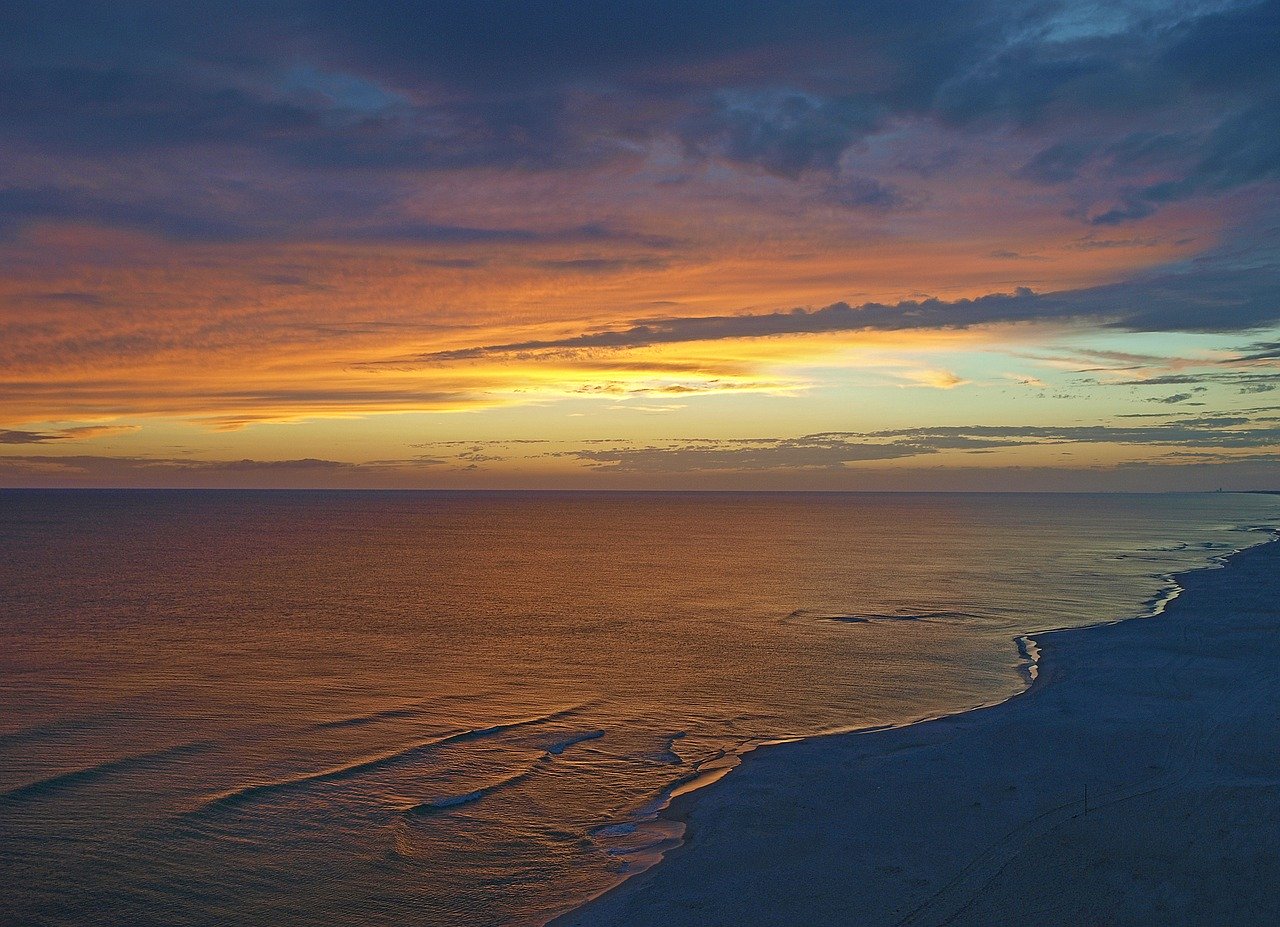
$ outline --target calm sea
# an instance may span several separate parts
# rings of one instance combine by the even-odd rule
[[[1226,494],[1137,496],[0,491],[0,923],[63,925],[534,925],[644,866],[676,835],[653,817],[671,792],[717,775],[747,748],[772,740],[917,719],[1009,697],[1027,684],[1020,634],[1150,613],[1170,588],[1166,576],[1264,539],[1248,528],[1280,521],[1280,497]]]

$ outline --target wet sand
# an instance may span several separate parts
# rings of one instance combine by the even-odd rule
[[[812,739],[757,751],[723,781],[675,800],[666,816],[685,825],[684,842],[657,865],[553,923],[557,927],[612,925],[639,927],[951,925],[973,927],[1027,923],[1073,927],[1195,924],[1215,927],[1280,925],[1280,544],[1273,542],[1232,556],[1223,567],[1180,575],[1183,591],[1159,617],[1034,635],[1040,653],[1037,678],[1025,694],[998,705],[896,729]]]

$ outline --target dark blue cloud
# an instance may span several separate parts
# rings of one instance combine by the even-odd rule
[[[1075,179],[1083,165],[1095,155],[1096,147],[1095,143],[1084,141],[1065,141],[1053,144],[1041,151],[1020,169],[1019,175],[1039,183],[1048,184],[1061,183]]]
[[[188,214],[175,206],[152,202],[107,198],[83,191],[54,187],[14,188],[0,189],[0,234],[20,229],[29,223],[42,220],[88,222],[140,230],[170,239],[188,241],[234,241],[246,237],[247,226],[241,218],[222,219]]]
[[[871,100],[854,96],[827,100],[793,92],[780,95],[738,95],[734,98],[721,98],[676,127],[687,147],[700,155],[718,156],[731,161],[756,165],[773,174],[793,179],[812,169],[834,171],[845,151],[855,142],[883,126],[885,115]]]
[[[200,86],[185,74],[151,74],[117,68],[107,69],[70,66],[36,66],[0,70],[0,122],[10,131],[55,148],[91,154],[193,144],[268,139],[285,140],[314,134],[321,121],[320,113],[285,100],[269,100],[240,88],[214,85]]]
[[[1261,81],[1276,81],[1280,67],[1280,42],[1275,41],[1280,32],[1280,5],[1273,2],[1246,3],[1198,17],[1173,29],[1173,40],[1163,52],[1162,63],[1192,87],[1220,90],[1239,89],[1252,90]]]
[[[958,0],[942,5],[924,0],[864,0],[858,3],[812,0],[781,4],[767,0],[742,0],[734,4],[692,3],[682,0],[477,0],[468,3],[434,2],[407,5],[391,0],[355,3],[334,1],[296,4],[297,17],[323,41],[335,41],[349,61],[376,60],[380,69],[403,80],[423,78],[452,85],[476,88],[554,86],[576,81],[678,80],[693,77],[710,61],[736,84],[773,80],[780,70],[793,79],[817,80],[831,59],[851,53],[876,54],[911,63],[892,82],[892,92],[900,97],[930,93],[933,70],[944,70],[979,32],[981,5],[971,0]],[[790,52],[767,61],[758,51],[786,49]]]
[[[244,147],[301,167],[445,170],[488,166],[540,170],[581,166],[623,153],[625,140],[665,135],[680,139],[691,154],[724,158],[792,178],[809,169],[832,170],[844,150],[903,108],[921,109],[979,31],[974,0],[938,5],[921,0],[723,4],[498,0],[405,4],[398,2],[127,3],[118,5],[29,0],[11,5],[0,22],[0,127],[9,135],[57,150],[96,154],[215,144]]]
[[[908,198],[895,186],[881,182],[871,177],[853,176],[841,178],[831,185],[829,189],[830,198],[841,205],[856,209],[888,210],[897,208],[908,204]]]
[[[0,238],[39,221],[88,222],[135,230],[173,241],[213,243],[303,241],[342,241],[364,243],[410,243],[452,246],[491,245],[623,243],[642,248],[669,249],[677,245],[673,239],[595,222],[557,228],[487,227],[405,220],[387,221],[376,217],[376,204],[360,199],[353,201],[338,197],[330,202],[267,197],[252,206],[236,204],[228,208],[200,201],[170,201],[163,197],[127,199],[106,197],[80,189],[60,187],[0,188]],[[477,266],[474,261],[460,265],[454,260],[450,266]]]
[[[397,0],[213,0],[206,2],[16,0],[0,10],[0,137],[51,158],[171,156],[205,164],[211,185],[249,164],[279,173],[360,172],[368,190],[407,172],[488,168],[517,171],[566,171],[633,156],[637,145],[657,139],[675,140],[690,159],[711,159],[788,178],[827,174],[834,203],[888,209],[907,200],[883,177],[846,178],[844,162],[871,138],[913,119],[963,133],[993,128],[1026,134],[1042,146],[1020,175],[1039,184],[1071,184],[1084,172],[1102,177],[1107,191],[1080,216],[1102,226],[1140,220],[1171,202],[1276,180],[1280,137],[1280,2],[1269,0],[1217,10],[1191,3],[1114,5],[1090,18],[1072,4],[1026,0],[896,0],[706,3],[678,0],[479,0],[406,4]],[[189,218],[190,203],[129,203],[113,215],[117,225],[139,226],[144,212],[169,234],[222,238],[221,219]],[[308,222],[330,196],[321,183],[311,184],[317,204],[283,213],[285,219]]]
[[[1224,192],[1253,183],[1280,179],[1280,95],[1227,117],[1217,126],[1200,146],[1196,157],[1188,167],[1165,180],[1123,191],[1122,204],[1091,218],[1094,225],[1114,225],[1152,215],[1161,205],[1182,200],[1200,194]]]

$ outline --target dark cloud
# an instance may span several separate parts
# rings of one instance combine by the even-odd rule
[[[913,121],[967,132],[976,127],[1013,128],[1041,145],[1019,173],[1037,184],[1069,184],[1098,162],[1109,179],[1079,214],[1100,227],[1143,219],[1170,202],[1276,179],[1280,156],[1280,69],[1274,49],[1280,2],[1243,3],[1220,11],[1208,5],[1119,3],[1094,18],[1059,3],[907,0],[705,3],[623,0],[425,2],[407,5],[393,0],[264,0],[260,3],[79,3],[68,0],[15,0],[0,13],[0,133],[47,156],[127,158],[162,173],[198,160],[204,191],[12,192],[0,205],[0,227],[40,217],[146,228],[180,240],[240,240],[263,236],[273,214],[282,225],[318,224],[335,237],[437,241],[439,230],[369,223],[378,206],[396,202],[402,173],[486,168],[507,171],[565,171],[636,156],[636,146],[660,139],[677,142],[685,154],[795,179],[818,172],[829,177],[832,202],[855,208],[890,209],[910,200],[888,177],[849,173],[848,156],[877,136]],[[219,213],[208,204],[227,201],[245,169],[294,173],[293,202],[254,206],[255,195]],[[376,201],[361,209],[333,204],[333,185],[300,180],[359,173],[359,188]],[[901,155],[904,171],[923,155]]]
[[[17,430],[0,430],[0,444],[34,444],[45,443],[57,440],[57,436],[50,433],[29,432]]]
[[[846,464],[861,461],[882,461],[914,456],[927,451],[916,446],[867,443],[830,436],[810,436],[766,442],[697,442],[684,445],[591,449],[569,452],[568,456],[609,470],[651,472],[682,472],[714,470],[826,469],[842,467]]]
[[[1163,63],[1194,87],[1221,89],[1255,86],[1260,76],[1275,76],[1280,69],[1280,45],[1274,39],[1280,32],[1280,5],[1272,2],[1246,2],[1199,17],[1172,29],[1173,40],[1162,52]]]
[[[1057,5],[870,0],[853,5],[814,0],[783,5],[755,0],[728,6],[661,0],[573,0],[552,4],[504,0],[406,5],[389,0],[181,4],[133,3],[126,7],[29,0],[9,5],[5,18],[8,58],[0,118],[47,140],[76,145],[128,146],[253,139],[303,143],[294,153],[336,163],[422,158],[426,163],[547,161],[557,141],[583,141],[563,121],[573,97],[565,88],[610,88],[638,107],[676,120],[677,133],[699,148],[715,139],[723,154],[786,174],[832,164],[844,148],[894,115],[935,113],[959,122],[994,117],[1027,124],[1052,105],[1105,111],[1166,102],[1189,88],[1207,92],[1254,91],[1276,52],[1264,37],[1275,33],[1276,5],[1264,3],[1204,16],[1190,6],[1153,16],[1130,15],[1127,29],[1063,34]],[[644,125],[632,113],[617,116],[618,127]],[[422,91],[447,89],[430,104]]]
[[[1088,211],[1092,225],[1112,226],[1146,218],[1168,203],[1276,179],[1280,172],[1280,72],[1274,35],[1280,27],[1280,4],[1274,2],[1242,3],[1223,11],[1196,11],[1191,6],[1130,18],[1130,29],[1046,41],[1052,30],[1031,30],[1032,39],[1013,42],[945,86],[938,97],[940,114],[962,124],[1010,123],[1056,139],[1042,149],[1017,172],[1024,178],[1040,184],[1070,184],[1088,169],[1113,187],[1113,204]],[[1090,125],[1087,134],[1064,134],[1058,126],[1078,126],[1085,120]],[[1217,117],[1207,117],[1192,101],[1209,106]]]
[[[534,265],[544,270],[561,271],[572,273],[603,274],[637,270],[657,270],[669,266],[670,262],[661,258],[647,257],[621,258],[584,257],[568,259],[536,261]]]
[[[818,333],[926,329],[959,329],[1000,323],[1090,320],[1116,328],[1137,331],[1245,331],[1280,321],[1280,299],[1274,289],[1274,272],[1271,267],[1237,267],[1205,265],[1098,287],[1039,294],[1022,287],[1012,293],[949,301],[934,299],[904,301],[896,304],[867,303],[855,307],[843,302],[817,309],[800,308],[763,314],[689,317],[661,317],[637,321],[628,328],[584,333],[564,338],[506,343],[426,353],[415,359],[421,362],[457,361],[500,355],[604,349],[624,349],[663,344]]]
[[[89,192],[54,187],[12,188],[0,189],[0,233],[23,227],[29,222],[54,220],[97,223],[141,230],[176,240],[215,241],[236,240],[246,236],[246,226],[243,221],[214,219],[188,214],[169,205],[141,202],[134,200],[105,198]]]
[[[45,432],[0,429],[0,445],[48,444],[69,441],[89,440],[94,438],[111,436],[137,430],[137,426],[104,426],[82,426]]]
[[[10,5],[4,24],[9,66],[0,70],[0,121],[34,140],[83,152],[210,143],[252,144],[307,164],[452,168],[488,165],[541,168],[584,163],[608,130],[616,137],[661,130],[678,136],[692,147],[789,175],[813,166],[830,166],[846,146],[876,125],[879,113],[909,104],[919,106],[980,30],[979,4],[961,0],[942,9],[923,0],[837,4],[823,0],[780,6],[754,0],[731,7],[660,0],[654,3],[569,1],[553,4],[490,0],[462,4],[430,2],[409,6],[389,0],[179,4],[134,3],[123,9],[31,0]],[[856,77],[874,78],[878,90],[851,97],[833,87]],[[873,54],[894,67],[863,64]],[[590,105],[577,112],[586,87]]]
[[[972,453],[1038,444],[1111,444],[1169,449],[1215,449],[1226,454],[1237,449],[1273,448],[1280,439],[1280,427],[1236,428],[1251,419],[1218,417],[1195,419],[1141,427],[1102,425],[1076,426],[956,426],[908,428],[877,431],[820,433],[794,438],[769,438],[730,440],[701,439],[639,446],[624,444],[564,452],[569,456],[608,471],[670,473],[707,471],[840,470],[852,464],[922,456],[957,450]]]
[[[856,209],[889,210],[904,206],[909,202],[908,197],[897,187],[883,183],[871,177],[856,176],[841,178],[828,189],[832,201],[844,206]]]
[[[1235,430],[1225,429],[1214,422],[1207,425],[1192,419],[1142,427],[1131,427],[1107,425],[1051,426],[957,426],[896,429],[867,433],[867,437],[912,441],[938,449],[937,441],[959,438],[1001,442],[1002,446],[1032,442],[1106,443],[1182,447],[1269,447],[1280,438],[1280,427],[1263,427]]]
[[[703,156],[717,156],[732,161],[759,166],[771,174],[794,179],[809,170],[835,171],[844,152],[854,143],[882,126],[885,115],[866,99],[855,97],[825,99],[797,93],[778,96],[756,96],[718,100],[701,113],[679,125],[678,131],[689,149]]]
[[[1090,221],[1095,225],[1108,226],[1143,218],[1154,213],[1160,206],[1201,194],[1227,191],[1256,182],[1273,180],[1280,176],[1280,97],[1275,97],[1226,118],[1207,137],[1188,167],[1161,180],[1138,188],[1128,188],[1121,193],[1121,204],[1095,216]]]
[[[272,101],[237,88],[216,85],[204,88],[193,85],[185,74],[147,74],[114,67],[38,66],[0,70],[0,121],[9,131],[51,147],[86,154],[139,151],[157,148],[270,139],[278,141],[314,135],[321,124],[320,113],[285,101]]]
[[[444,246],[562,244],[601,242],[631,244],[643,247],[666,248],[676,244],[671,239],[596,223],[549,229],[473,226],[402,220],[391,222],[360,219],[378,211],[379,203],[351,202],[338,195],[327,202],[302,202],[269,197],[253,205],[236,204],[229,208],[219,204],[169,202],[163,197],[125,199],[104,197],[86,190],[60,187],[0,188],[0,235],[39,221],[87,222],[131,229],[178,242],[331,241],[428,244]],[[87,301],[82,297],[67,297],[65,301]]]
[[[1018,175],[1042,184],[1062,183],[1074,179],[1078,174],[1081,167],[1093,156],[1096,146],[1086,142],[1067,141],[1055,143],[1041,151],[1019,170]]]
[[[900,74],[889,77],[889,90],[901,100],[924,97],[981,33],[983,4],[962,0],[940,6],[927,0],[868,0],[855,4],[808,0],[781,5],[763,0],[748,0],[730,5],[689,3],[678,0],[567,0],[557,3],[528,3],[521,0],[483,0],[462,4],[430,2],[407,7],[392,0],[356,2],[306,2],[301,18],[321,43],[338,44],[335,54],[375,63],[381,72],[402,80],[413,77],[471,89],[547,88],[574,82],[658,80],[666,74],[689,78],[710,63],[730,80],[754,83],[776,76],[780,67],[815,84],[833,61],[845,60],[845,69],[858,65],[857,55],[883,54],[891,61],[907,61]]]
[[[1146,218],[1154,214],[1157,209],[1157,205],[1139,193],[1125,195],[1123,205],[1116,206],[1095,215],[1089,220],[1092,225],[1099,226],[1112,226],[1139,220]]]
[[[1179,420],[1181,424],[1188,427],[1203,428],[1227,428],[1250,423],[1251,418],[1239,416],[1194,416],[1196,417],[1183,418]]]
[[[1110,119],[1122,111],[1148,110],[1167,100],[1167,92],[1147,65],[1142,44],[1134,36],[1122,35],[1099,39],[1094,37],[1073,41],[1018,41],[998,49],[952,77],[940,88],[936,106],[941,118],[958,125],[971,126],[1008,124],[1027,129],[1042,128],[1054,118],[1065,119],[1085,111]]]
[[[1161,387],[1187,385],[1222,384],[1241,387],[1245,392],[1267,392],[1280,382],[1280,371],[1252,373],[1221,369],[1185,374],[1172,374],[1157,376],[1146,379],[1116,381],[1111,385],[1122,386],[1152,386]]]
[[[1267,360],[1280,360],[1280,342],[1279,341],[1264,342],[1253,345],[1248,349],[1249,353],[1243,354],[1234,360],[1246,363]]]

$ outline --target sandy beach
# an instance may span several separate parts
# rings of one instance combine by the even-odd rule
[[[757,751],[723,781],[675,800],[666,816],[685,825],[685,841],[658,864],[583,907],[551,922],[557,927],[715,925],[1051,925],[1272,925],[1280,923],[1280,622],[1280,544],[1270,543],[1233,555],[1222,569],[1198,570],[1177,578],[1184,591],[1158,617],[1035,635],[1040,654],[1037,679],[1026,693],[1002,704],[897,729],[812,739]]]

